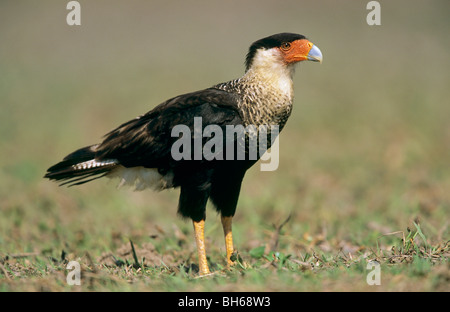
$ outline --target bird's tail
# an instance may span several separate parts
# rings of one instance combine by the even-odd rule
[[[63,182],[59,185],[66,185],[70,186],[79,185],[107,175],[112,170],[119,164],[116,159],[95,159],[95,152],[97,145],[93,145],[82,148],[68,155],[60,162],[50,167],[44,177],[53,180]]]

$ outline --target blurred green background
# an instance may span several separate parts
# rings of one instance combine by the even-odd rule
[[[276,172],[261,172],[255,167],[245,179],[235,220],[235,242],[238,250],[249,250],[265,242],[272,223],[279,224],[292,212],[293,216],[286,229],[284,250],[295,254],[302,239],[323,234],[334,250],[339,250],[339,242],[375,247],[379,235],[387,232],[404,230],[418,217],[431,242],[449,240],[450,184],[450,36],[450,1],[381,1],[381,26],[367,26],[367,1],[142,1],[81,1],[81,26],[66,25],[67,1],[2,1],[0,5],[0,254],[49,251],[55,258],[63,249],[81,256],[88,249],[94,258],[119,246],[130,237],[142,243],[159,227],[162,232],[171,232],[174,224],[190,237],[192,225],[176,217],[178,191],[158,193],[117,190],[115,181],[98,181],[76,188],[62,188],[42,178],[47,168],[77,148],[99,142],[104,134],[121,123],[144,113],[168,98],[239,77],[243,74],[245,53],[253,41],[278,32],[296,32],[306,36],[322,50],[324,63],[300,63],[296,70],[294,111],[280,138],[280,166]],[[207,231],[211,245],[222,245],[222,237],[217,215],[209,208]],[[195,250],[190,239],[186,249]],[[390,237],[381,243],[390,244]]]

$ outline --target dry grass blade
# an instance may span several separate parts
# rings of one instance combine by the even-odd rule
[[[278,226],[274,224],[273,223],[273,228],[274,226],[275,230],[272,234],[272,236],[269,243],[266,246],[265,253],[276,250],[278,246],[280,233],[283,227],[288,223],[292,216],[292,213],[290,213],[288,217],[279,225]]]

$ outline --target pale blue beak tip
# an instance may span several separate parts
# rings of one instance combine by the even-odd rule
[[[323,60],[322,54],[320,50],[317,46],[313,45],[308,54],[307,57],[308,60],[322,63],[322,58]]]

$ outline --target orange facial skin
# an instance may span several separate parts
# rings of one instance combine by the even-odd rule
[[[283,43],[279,48],[284,57],[285,62],[288,64],[295,63],[301,61],[307,60],[307,57],[309,52],[313,46],[313,43],[305,39],[299,39],[301,40],[296,40],[290,43]]]

